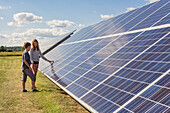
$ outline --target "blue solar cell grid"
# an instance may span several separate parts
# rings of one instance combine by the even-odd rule
[[[102,113],[112,113],[119,109],[118,113],[139,113],[143,112],[152,113],[156,112],[161,113],[163,112],[168,113],[170,112],[170,76],[169,72],[170,66],[170,28],[164,24],[169,24],[170,20],[169,16],[170,8],[170,0],[161,0],[136,9],[90,26],[84,28],[78,32],[66,41],[55,48],[45,55],[48,59],[52,59],[55,61],[52,65],[41,59],[39,69],[47,76],[58,84],[65,90],[69,91],[69,93],[73,95],[95,111]],[[165,25],[161,28],[156,26]],[[151,27],[158,27],[152,29]],[[120,34],[125,32],[127,34]],[[146,30],[145,28],[151,28]],[[135,32],[128,32],[133,31]]]

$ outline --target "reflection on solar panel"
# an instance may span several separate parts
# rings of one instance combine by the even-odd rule
[[[161,0],[126,13],[122,14],[118,16],[84,28],[60,45],[49,52],[45,56],[56,61],[52,65],[40,59],[40,65],[39,70],[44,73],[47,77],[60,87],[75,99],[92,112],[117,113],[128,113],[135,112],[139,113],[143,112],[152,113],[156,112],[159,113],[165,112],[166,113],[170,112],[170,33],[170,20],[169,16],[170,8],[170,0]]]

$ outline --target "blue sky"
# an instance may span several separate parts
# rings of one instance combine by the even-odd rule
[[[0,0],[0,45],[12,46],[17,45],[22,45],[26,41],[30,41],[35,38],[45,41],[52,38],[57,38],[57,37],[75,29],[80,29],[84,27],[89,25],[94,24],[103,20],[120,14],[132,9],[137,8],[146,4],[157,0]]]

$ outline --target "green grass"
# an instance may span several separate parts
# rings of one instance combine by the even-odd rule
[[[22,54],[22,52],[0,52],[0,57],[11,56],[21,56]]]
[[[28,91],[27,93],[23,93],[21,83],[22,75],[20,67],[21,67],[21,57],[19,56],[11,57],[0,57],[0,112],[5,113],[21,113],[25,112],[30,113],[77,113],[84,113],[89,112],[85,109],[78,103],[68,95],[62,90],[50,81],[40,72],[38,72],[37,77],[37,81],[36,85],[40,91],[35,93],[31,92],[31,86],[30,82],[31,82],[29,78],[27,79],[26,88]]]

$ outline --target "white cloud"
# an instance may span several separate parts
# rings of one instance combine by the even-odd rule
[[[52,37],[56,37],[60,35],[65,35],[63,34],[68,33],[68,30],[63,29],[59,28],[54,28],[52,29],[30,29],[25,32],[21,33],[14,33],[12,34],[13,40],[21,40],[26,39],[41,38]]]
[[[2,35],[2,36],[8,38],[8,39],[6,39],[8,40],[2,43],[1,41],[2,45],[6,44],[5,45],[15,46],[19,46],[24,45],[22,44],[26,41],[32,42],[31,41],[36,38],[37,39],[41,42],[41,41],[44,42],[48,42],[50,39],[55,40],[55,37],[57,41],[58,39],[56,38],[61,38],[60,36],[65,34],[69,32],[68,30],[60,28],[43,29],[35,29],[31,28],[31,29],[26,30],[28,31],[21,32],[19,33],[15,32],[8,36],[6,35]],[[0,39],[1,37],[1,36],[0,34]],[[11,37],[9,38],[8,37]]]
[[[33,39],[37,38],[36,39],[47,42],[51,39],[57,38],[61,35],[63,35],[69,32],[70,31],[60,28],[54,28],[50,29],[28,29],[27,31],[19,33],[12,33],[10,37],[12,37],[7,40],[9,41],[6,41],[6,45],[21,45],[26,41],[30,41],[30,43]]]
[[[4,34],[0,34],[0,39],[3,38],[9,38],[9,36]]]
[[[114,17],[114,15],[113,14],[109,15],[105,15],[102,14],[99,16],[103,19],[108,19]]]
[[[83,24],[79,24],[78,27],[85,27],[85,25]]]
[[[20,13],[14,14],[13,19],[17,22],[19,23],[17,24],[25,24],[29,23],[42,22],[43,17],[37,16],[32,13],[29,13],[24,12]]]
[[[9,26],[13,26],[20,27],[23,26],[19,24],[14,22],[8,22],[7,25]]]
[[[131,7],[127,8],[126,12],[128,12],[135,9],[134,7]]]
[[[0,16],[0,20],[3,20],[5,18],[1,17]]]
[[[86,26],[82,24],[77,24],[71,21],[67,20],[53,20],[49,21],[45,21],[47,22],[45,23],[51,27],[55,27],[53,28],[58,27],[82,27]]]
[[[0,10],[5,9],[11,9],[11,6],[0,6]]]
[[[150,3],[156,2],[157,1],[161,1],[159,0],[144,0],[147,1]]]
[[[74,27],[77,25],[73,22],[68,20],[50,20],[52,21],[48,21],[45,23],[51,27]]]
[[[20,13],[18,13],[13,15],[13,20],[14,18],[15,22],[9,22],[8,25],[10,26],[14,26],[21,27],[22,24],[26,24],[40,22],[41,24],[43,17],[39,16],[36,15],[32,13],[22,12]]]

